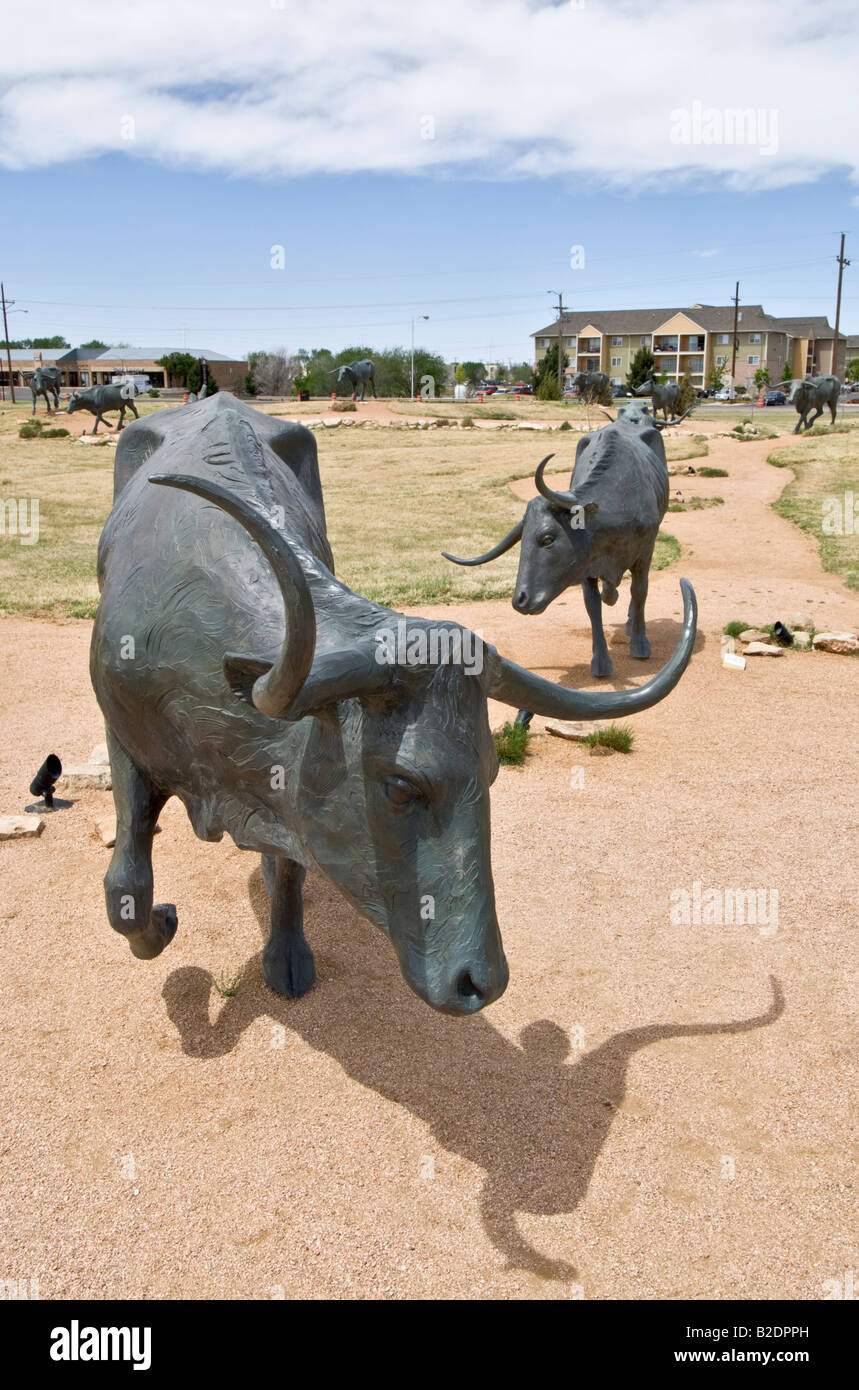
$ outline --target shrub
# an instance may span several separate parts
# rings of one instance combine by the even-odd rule
[[[571,424],[569,420],[564,420],[559,427],[560,431],[568,431],[572,429]]]
[[[703,466],[698,469],[698,475],[704,477],[725,477],[729,476],[728,471],[717,467]]]
[[[493,735],[500,765],[518,765],[524,762],[531,735],[527,726],[514,723],[508,721]]]
[[[41,433],[41,438],[50,438],[69,437],[69,430],[61,427],[59,428],[43,429]]]
[[[462,419],[461,424],[463,428],[472,428],[474,424],[473,417],[467,416]]]
[[[160,396],[160,390],[155,387],[151,387],[147,393],[150,398],[156,398]]]
[[[331,410],[336,413],[353,412],[357,411],[357,406],[354,401],[346,399],[338,399],[331,402]]]
[[[591,747],[598,745],[609,747],[619,752],[626,753],[630,752],[635,738],[635,733],[629,726],[612,724],[604,728],[597,729],[586,736],[584,742]]]
[[[41,426],[40,422],[23,423],[19,429],[19,438],[24,439],[32,439],[40,436],[41,430]]]

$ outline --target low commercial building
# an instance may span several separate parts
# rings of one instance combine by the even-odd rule
[[[636,353],[644,346],[653,351],[657,372],[678,381],[687,373],[696,387],[705,387],[715,369],[722,369],[724,383],[729,385],[733,352],[734,306],[695,305],[688,308],[571,312],[533,334],[535,365],[559,336],[569,360],[568,377],[576,371],[599,370],[606,372],[614,384],[622,386]],[[825,317],[780,318],[767,314],[761,305],[743,305],[738,312],[736,342],[736,385],[746,385],[760,368],[768,370],[772,383],[782,380],[786,365],[793,377],[833,372],[834,331]],[[839,365],[843,371],[846,336],[839,333]]]
[[[163,388],[178,384],[167,380],[164,368],[158,365],[158,360],[174,353],[184,353],[208,363],[208,370],[220,389],[241,388],[248,371],[248,362],[205,348],[167,346],[154,348],[115,346],[98,351],[82,348],[53,350],[39,349],[11,349],[12,376],[15,387],[23,389],[38,366],[56,365],[60,369],[63,388],[86,388],[93,385],[109,384],[115,377],[123,375],[147,376],[152,387]],[[5,349],[0,354],[0,384],[9,387],[9,374]]]

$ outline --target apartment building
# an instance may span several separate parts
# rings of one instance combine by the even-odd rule
[[[678,381],[688,372],[694,385],[704,387],[714,367],[722,368],[725,384],[730,384],[733,343],[734,306],[695,305],[688,308],[571,312],[533,334],[535,363],[560,336],[569,359],[568,376],[579,370],[603,370],[615,384],[623,384],[636,352],[644,346],[653,352],[658,372]],[[736,385],[745,385],[761,367],[767,369],[773,382],[781,381],[786,363],[794,377],[833,371],[834,332],[825,317],[780,318],[767,314],[761,305],[742,305],[737,315]],[[844,359],[845,335],[839,334],[841,363]]]

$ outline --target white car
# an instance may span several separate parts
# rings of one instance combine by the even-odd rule
[[[724,387],[716,392],[714,399],[717,401],[729,401],[731,398],[731,394],[729,388]]]

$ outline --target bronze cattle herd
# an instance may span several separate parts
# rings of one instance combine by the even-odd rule
[[[115,459],[114,503],[98,548],[99,605],[91,647],[91,679],[106,723],[117,824],[114,854],[105,879],[107,916],[138,958],[154,958],[170,943],[178,925],[174,905],[154,902],[151,847],[160,811],[170,796],[180,797],[199,838],[219,841],[226,831],[240,848],[259,853],[272,910],[262,973],[272,990],[291,998],[314,984],[314,960],[303,933],[302,885],[308,866],[323,872],[390,939],[406,982],[433,1008],[453,1014],[474,1013],[502,995],[509,977],[496,913],[490,855],[489,790],[499,766],[486,708],[489,697],[517,708],[520,724],[537,714],[593,721],[635,714],[668,696],[690,661],[697,627],[692,585],[681,579],[685,614],[678,644],[665,666],[642,686],[612,693],[569,690],[514,664],[458,624],[409,618],[362,597],[335,578],[313,432],[221,394],[135,420],[121,435]],[[651,557],[669,496],[663,427],[644,406],[631,402],[607,425],[579,439],[569,489],[559,492],[545,481],[546,458],[535,469],[537,493],[512,531],[488,553],[456,564],[480,565],[522,544],[512,603],[521,614],[539,614],[568,586],[580,583],[593,633],[592,675],[605,678],[613,671],[602,625],[602,606],[615,604],[624,572],[633,580],[626,627],[632,657],[650,659],[644,613]],[[799,428],[837,400],[825,378],[796,383]],[[89,409],[100,421],[104,408],[134,406],[119,387],[72,394],[67,410]],[[669,414],[677,402],[653,398]]]

